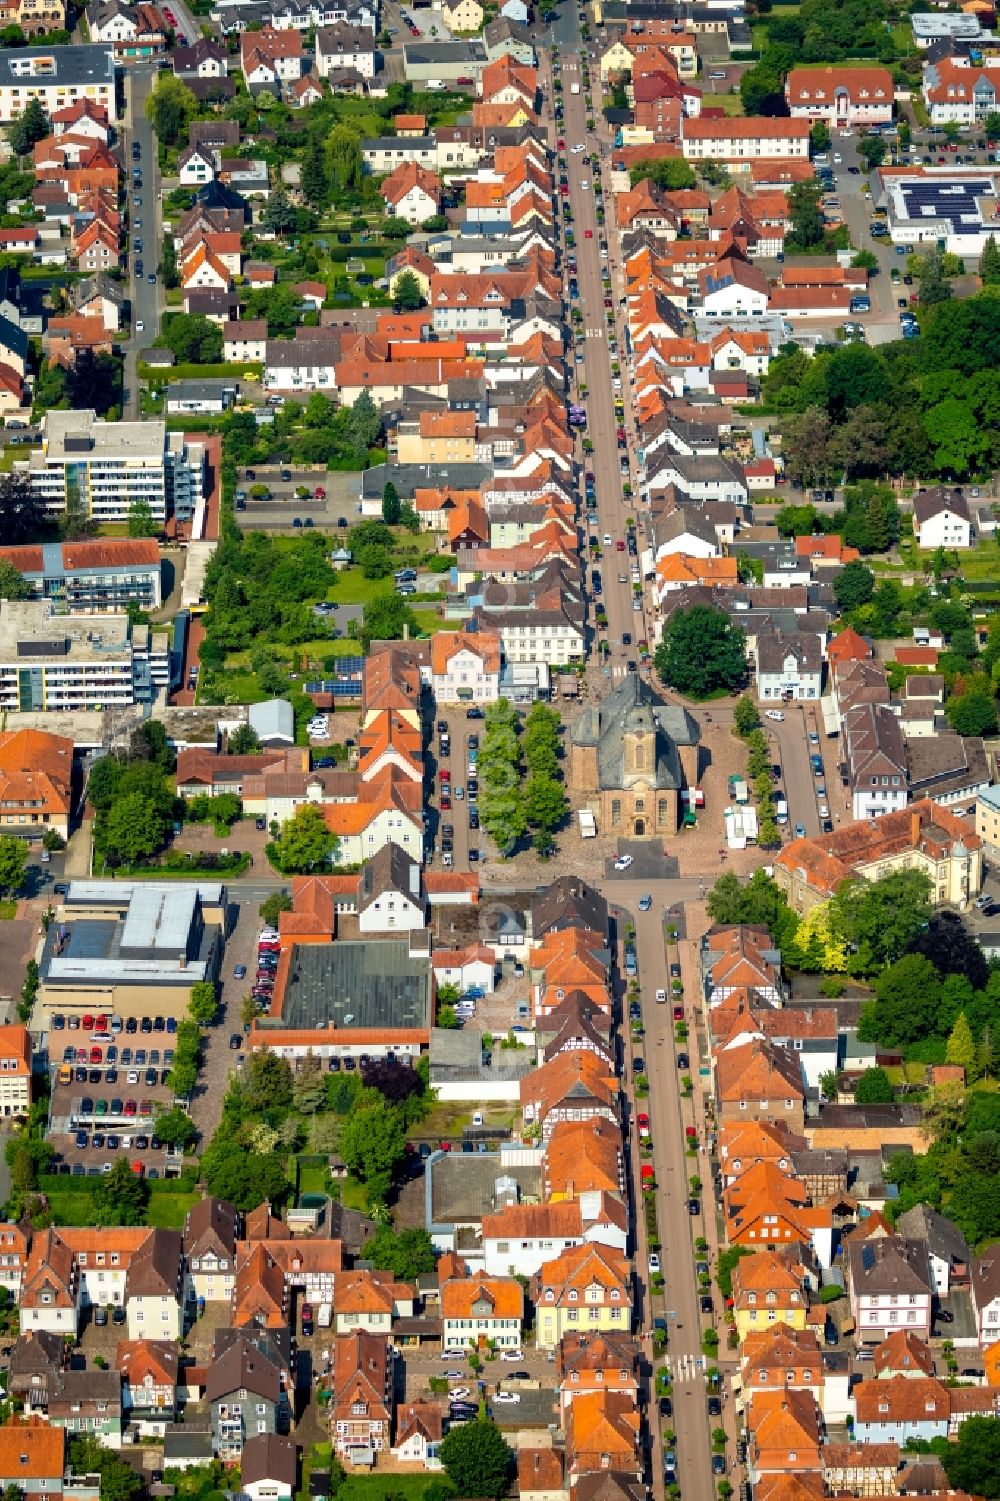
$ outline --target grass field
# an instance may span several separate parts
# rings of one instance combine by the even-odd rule
[[[179,1230],[183,1228],[185,1219],[190,1209],[200,1200],[201,1196],[197,1191],[186,1194],[153,1194],[150,1200],[147,1218],[150,1225],[158,1228]]]

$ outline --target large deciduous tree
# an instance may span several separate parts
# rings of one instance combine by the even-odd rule
[[[744,681],[746,674],[746,652],[745,635],[741,628],[734,626],[725,612],[706,605],[699,605],[677,610],[666,625],[654,657],[654,664],[661,679],[680,692],[700,699],[716,692],[732,692]]]
[[[441,1459],[447,1473],[457,1488],[460,1495],[466,1497],[499,1498],[506,1490],[513,1459],[512,1452],[494,1422],[482,1417],[473,1422],[452,1427],[442,1442],[440,1449]]]

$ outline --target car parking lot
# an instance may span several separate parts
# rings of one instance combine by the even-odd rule
[[[243,524],[254,529],[295,529],[296,516],[303,528],[310,526],[340,536],[359,519],[357,476],[316,467],[307,469],[275,465],[263,465],[238,471],[236,485],[236,508]],[[253,493],[257,487],[265,487],[269,498],[260,498]],[[299,488],[307,490],[309,495],[300,498],[295,492]],[[287,481],[281,477],[285,474],[291,476]]]
[[[168,1156],[152,1130],[157,1115],[176,1103],[169,1073],[174,1060],[177,1023],[174,1017],[152,1016],[125,1018],[101,1014],[67,1017],[57,1012],[50,1020],[49,1051],[53,1074],[48,1135],[55,1151],[54,1170],[80,1176],[109,1171],[115,1156],[124,1150],[150,1177],[165,1175]]]

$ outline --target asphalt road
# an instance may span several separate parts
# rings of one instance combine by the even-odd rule
[[[574,14],[573,40],[559,40],[564,118],[558,130],[550,122],[550,138],[553,149],[559,136],[566,141],[565,155],[575,240],[580,307],[584,316],[583,365],[570,364],[571,374],[582,375],[587,388],[588,434],[594,445],[594,454],[581,459],[585,468],[594,474],[599,522],[596,532],[603,551],[600,567],[608,626],[597,634],[608,641],[607,669],[612,679],[625,675],[627,659],[635,657],[635,641],[649,638],[643,612],[633,612],[631,583],[619,584],[619,574],[630,575],[630,556],[615,551],[614,542],[625,537],[628,510],[623,497],[616,428],[610,354],[608,350],[602,276],[603,265],[612,265],[613,303],[620,294],[614,228],[606,223],[609,258],[603,261],[599,249],[605,232],[597,226],[594,173],[587,158],[601,146],[597,134],[586,134],[587,102],[581,82],[581,54]],[[590,588],[592,563],[587,559],[584,582]],[[622,646],[622,633],[631,633],[633,645]],[[586,144],[587,152],[573,154],[573,145]],[[563,8],[559,24],[566,27],[568,7]],[[602,547],[605,534],[613,538],[611,548]],[[581,86],[581,93],[572,94],[573,84]]]
[[[667,1428],[676,1432],[677,1479],[683,1496],[709,1501],[714,1495],[703,1358],[700,1346],[702,1326],[694,1264],[694,1238],[703,1233],[703,1217],[688,1214],[689,1177],[699,1171],[706,1182],[702,1203],[710,1205],[711,1173],[685,1154],[684,1127],[697,1122],[694,1103],[681,1097],[673,1034],[672,1005],[655,1002],[657,988],[671,989],[663,933],[664,889],[669,883],[656,883],[652,910],[643,914],[633,906],[645,1036],[635,1051],[640,1049],[651,1085],[649,1097],[635,1104],[649,1114],[653,1145],[661,1265],[664,1271],[663,1313],[668,1325],[668,1348],[662,1357],[654,1357],[654,1365],[668,1364],[673,1378],[673,1417],[660,1421],[651,1395],[654,1494],[662,1494],[662,1432]],[[650,1328],[653,1311],[648,1291],[648,1252],[641,1204],[637,1208],[636,1278],[645,1288],[644,1327]],[[693,1045],[693,998],[698,994],[695,974],[683,973]],[[618,897],[614,885],[603,888],[610,900]],[[636,1144],[633,1138],[633,1173],[637,1176]],[[641,1194],[635,1184],[637,1205]]]
[[[140,417],[138,366],[139,350],[151,343],[158,333],[164,300],[158,272],[161,236],[160,178],[154,134],[145,114],[146,101],[157,76],[155,67],[140,65],[129,72],[126,79],[127,107],[122,133],[124,171],[126,175],[130,222],[133,226],[137,217],[141,219],[143,276],[140,281],[135,272],[136,257],[133,250],[129,259],[129,291],[132,309],[132,333],[122,344],[125,358],[124,379],[125,391],[124,416],[134,420]],[[136,192],[132,184],[132,141],[137,139],[141,148],[140,166],[142,172],[141,205],[137,208],[134,203]],[[148,282],[150,272],[158,274],[155,286]],[[174,10],[180,22],[182,13]]]

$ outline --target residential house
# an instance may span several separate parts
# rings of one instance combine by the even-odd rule
[[[139,1341],[119,1340],[114,1366],[121,1378],[121,1402],[129,1424],[137,1426],[144,1436],[155,1437],[162,1436],[168,1426],[174,1423],[178,1406],[177,1393],[179,1369],[179,1350],[175,1341],[144,1339]]]
[[[348,71],[368,83],[374,79],[377,65],[377,45],[371,32],[365,28],[335,25],[321,28],[317,31],[315,45],[316,69],[320,77],[324,79]]]
[[[582,1245],[567,1249],[554,1259],[543,1263],[532,1281],[532,1297],[536,1312],[537,1343],[541,1348],[557,1348],[566,1334],[603,1331],[626,1335],[631,1332],[632,1303],[630,1262],[622,1253],[602,1245]]]
[[[806,631],[785,636],[778,632],[760,632],[757,637],[756,656],[757,696],[762,701],[782,701],[819,700],[821,696],[823,667],[821,642],[818,635]]]
[[[213,1446],[217,1456],[225,1461],[239,1461],[246,1441],[251,1437],[278,1432],[288,1424],[290,1411],[287,1378],[274,1346],[262,1330],[230,1331],[222,1347],[209,1365],[205,1385],[205,1399],[210,1409]]]
[[[927,1344],[911,1330],[899,1328],[893,1331],[873,1351],[873,1369],[876,1377],[883,1378],[900,1375],[911,1378],[930,1377],[934,1376],[934,1357]]]
[[[745,1340],[751,1332],[769,1327],[779,1322],[795,1330],[805,1330],[809,1308],[809,1290],[808,1271],[803,1250],[796,1245],[772,1251],[760,1250],[739,1260],[734,1268],[732,1280],[735,1320],[741,1340]]]
[[[390,1447],[393,1412],[393,1367],[392,1344],[383,1337],[359,1331],[335,1337],[333,1350],[332,1395],[330,1410],[331,1434],[336,1454],[351,1463],[372,1463],[375,1455]]]
[[[32,1095],[32,1039],[27,1027],[20,1023],[0,1024],[0,1117],[17,1120],[25,1120],[29,1112]]]
[[[793,1054],[764,1040],[753,1039],[743,1045],[721,1051],[715,1061],[718,1120],[781,1120],[792,1130],[801,1132],[803,1127],[805,1090],[800,1067]]]
[[[819,69],[793,68],[786,77],[785,96],[791,118],[825,123],[830,129],[860,128],[890,124],[893,118],[894,86],[892,75],[888,68],[873,66],[858,67],[839,65]]]
[[[254,1501],[289,1501],[297,1487],[298,1470],[297,1447],[290,1437],[274,1433],[252,1435],[245,1441],[240,1460],[240,1491]]]
[[[540,1126],[542,1141],[547,1143],[559,1122],[586,1122],[602,1118],[617,1127],[620,1123],[620,1106],[616,1079],[609,1075],[603,1061],[592,1051],[576,1049],[560,1054],[525,1077],[520,1084],[520,1102],[526,1123]]]
[[[278,30],[266,25],[262,30],[251,32],[245,31],[240,34],[240,66],[248,89],[253,95],[264,89],[280,95],[282,85],[293,83],[301,77],[304,70],[302,38],[296,30]]]
[[[764,316],[768,308],[769,294],[767,279],[760,269],[735,256],[730,256],[720,260],[713,266],[699,272],[698,281],[701,298],[701,311],[705,317],[730,320]]]
[[[974,526],[968,502],[960,489],[943,486],[936,486],[919,491],[915,496],[913,503],[913,535],[921,550],[932,551],[940,547],[949,551],[969,549],[974,539]]]
[[[859,1341],[866,1344],[879,1343],[896,1328],[904,1327],[926,1341],[930,1335],[935,1288],[926,1242],[893,1235],[880,1238],[851,1238],[847,1244],[851,1307]]]
[[[185,1268],[185,1301],[223,1302],[230,1304],[235,1286],[238,1213],[229,1203],[210,1195],[199,1200],[189,1211],[185,1219],[183,1231],[183,1245]]]
[[[923,1241],[926,1246],[936,1294],[941,1298],[947,1298],[953,1285],[969,1286],[973,1254],[963,1234],[951,1220],[924,1204],[918,1204],[898,1217],[894,1227],[897,1234],[911,1240]]]
[[[481,1221],[484,1270],[490,1275],[533,1276],[559,1249],[596,1245],[623,1255],[628,1244],[628,1217],[619,1198],[606,1194],[588,1194],[557,1203],[522,1204],[512,1203],[496,1213],[483,1215]]]
[[[442,0],[441,14],[445,24],[452,34],[476,34],[482,31],[485,13],[479,0]]]
[[[971,1272],[971,1293],[980,1347],[994,1346],[1000,1339],[1000,1255],[995,1246],[985,1249],[973,1262]]]
[[[517,1452],[518,1490],[521,1501],[569,1501],[569,1491],[565,1473],[565,1451],[550,1445],[536,1447],[525,1444],[519,1447]]]
[[[75,1501],[99,1501],[100,1493],[99,1477],[93,1477],[93,1485],[79,1484],[85,1477],[77,1477],[78,1485],[70,1492],[66,1483],[66,1433],[63,1428],[51,1425],[36,1416],[23,1421],[11,1416],[0,1428],[0,1484],[3,1488],[16,1487],[19,1495],[24,1496],[58,1499],[71,1494]]]
[[[593,1391],[579,1394],[571,1403],[563,1419],[566,1436],[566,1462],[571,1479],[613,1467],[616,1472],[630,1473],[638,1477],[642,1472],[643,1460],[640,1436],[641,1413],[628,1394],[614,1391]]]
[[[415,163],[405,162],[382,181],[379,189],[386,204],[386,213],[391,217],[401,218],[414,227],[418,226],[439,212],[442,193],[441,183],[436,173],[431,172]]]
[[[412,1316],[417,1293],[411,1284],[399,1282],[390,1272],[359,1270],[337,1272],[335,1277],[333,1301],[337,1334],[349,1334],[360,1330],[385,1338],[391,1334],[394,1318],[401,1316]]]
[[[617,1392],[628,1397],[636,1404],[639,1400],[640,1348],[638,1342],[628,1335],[609,1332],[592,1333],[584,1329],[566,1332],[556,1352],[560,1399],[560,1410],[564,1415],[580,1393],[607,1391]]]
[[[266,356],[267,334],[267,319],[238,319],[226,321],[223,326],[223,357],[227,364],[242,364],[248,362],[263,362]]]
[[[684,119],[682,145],[684,158],[691,160],[720,160],[735,163],[757,161],[767,158],[782,159],[808,158],[810,127],[809,121],[774,117],[742,117],[736,118],[699,116]]]
[[[749,1332],[741,1346],[740,1386],[743,1406],[756,1392],[773,1392],[791,1388],[808,1392],[818,1405],[822,1406],[824,1379],[823,1359],[818,1333],[813,1329],[796,1330],[779,1322],[762,1329]]]
[[[437,1469],[440,1465],[438,1453],[443,1434],[443,1415],[441,1407],[437,1402],[424,1402],[417,1401],[402,1404],[396,1414],[396,1437],[391,1451],[393,1458],[398,1461],[420,1465],[425,1469]]]
[[[884,703],[860,703],[843,715],[842,731],[851,795],[852,812],[856,819],[873,819],[905,808],[908,797],[908,767],[906,745],[898,718]]]
[[[873,1443],[893,1442],[903,1446],[910,1439],[927,1441],[948,1437],[951,1419],[951,1405],[948,1389],[938,1380],[923,1376],[916,1378],[901,1375],[877,1380],[865,1380],[854,1388],[855,1412],[854,1434],[861,1441]]]
[[[77,1369],[70,1367],[54,1373],[47,1395],[46,1414],[50,1425],[61,1428],[70,1435],[84,1435],[97,1439],[106,1449],[119,1450],[122,1443],[122,1403],[120,1374],[117,1370]]]
[[[488,1345],[495,1350],[519,1350],[521,1346],[524,1299],[521,1284],[513,1278],[477,1278],[467,1274],[460,1277],[451,1277],[440,1284],[440,1308],[442,1323],[442,1340],[445,1348],[463,1348],[481,1350]]]
[[[499,694],[500,660],[500,645],[497,633],[491,630],[470,632],[465,630],[454,632],[436,632],[431,641],[431,660],[432,686],[435,700],[439,705],[449,703],[486,704],[495,702]]]
[[[621,1137],[619,1127],[600,1116],[584,1121],[562,1121],[553,1128],[546,1145],[543,1168],[543,1190],[547,1202],[557,1202],[586,1193],[598,1192],[623,1195],[625,1190]],[[602,1052],[595,1048],[590,1049],[603,1065],[606,1061]]]
[[[781,1475],[822,1472],[822,1418],[812,1391],[791,1387],[778,1390],[762,1390],[754,1393],[749,1403],[747,1425],[749,1435],[747,1475],[755,1487],[762,1477],[771,1473]]]

